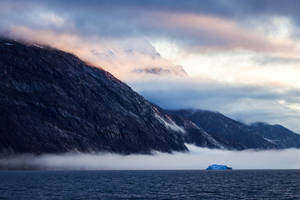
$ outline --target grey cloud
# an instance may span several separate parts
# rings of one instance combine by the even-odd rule
[[[299,64],[300,62],[300,58],[291,58],[276,56],[263,56],[259,57],[253,57],[252,60],[256,63],[262,65],[267,65],[284,64]]]
[[[259,121],[261,121],[273,124],[281,124],[295,131],[300,133],[300,128],[298,122],[300,118],[300,113],[287,107],[290,104],[298,104],[300,95],[300,90],[295,90],[279,91],[275,88],[269,87],[252,86],[244,85],[237,86],[237,85],[224,84],[216,82],[199,81],[177,80],[172,81],[152,80],[154,81],[133,82],[129,84],[147,99],[152,102],[166,109],[187,109],[192,108],[209,110],[221,112],[237,120],[249,123]],[[280,104],[279,101],[284,101],[284,104]]]
[[[87,3],[86,1],[80,0],[73,0],[71,4],[69,1],[47,0],[44,1],[32,0],[27,1],[23,0],[16,0],[14,4],[20,4],[26,2],[31,2],[32,4],[36,4],[40,6],[45,5],[52,8],[59,9],[59,8],[64,9],[68,8],[80,11],[80,8],[98,9],[116,9],[123,10],[133,8],[137,9],[159,10],[168,11],[170,10],[179,12],[210,13],[215,15],[228,16],[236,15],[263,14],[276,14],[293,15],[297,15],[300,7],[299,1],[295,0],[288,0],[284,1],[278,0],[246,0],[242,1],[238,0],[212,0],[208,1],[204,0],[191,0],[187,1],[175,0],[156,0],[148,1],[132,0],[128,1],[120,0],[91,0]],[[6,2],[12,3],[12,1],[4,0]]]
[[[173,1],[169,0],[159,1],[140,1],[136,0],[132,1],[124,1],[118,0],[110,1],[106,0],[94,1],[89,2],[76,0],[71,2],[67,1],[42,1],[32,0],[26,1],[18,0],[13,2],[8,0],[4,0],[0,4],[2,11],[0,23],[4,30],[11,25],[26,26],[33,29],[48,29],[53,30],[59,33],[74,33],[79,34],[83,37],[90,35],[105,37],[165,37],[176,41],[188,49],[190,45],[195,47],[216,46],[224,46],[228,48],[240,47],[253,49],[274,49],[273,46],[262,38],[258,38],[244,35],[244,33],[228,33],[225,37],[222,32],[205,31],[205,27],[201,30],[188,29],[180,27],[166,25],[163,21],[167,20],[168,16],[164,18],[158,13],[173,13],[174,15],[191,13],[212,16],[218,16],[225,19],[229,19],[237,22],[241,20],[244,27],[251,26],[247,21],[241,19],[250,17],[257,18],[258,13],[264,15],[278,13],[287,14],[281,10],[282,7],[279,1],[271,1],[266,0],[262,1],[242,1],[233,0],[225,1],[221,0],[203,1]],[[65,19],[63,27],[47,23],[33,14],[40,12],[49,12]],[[253,42],[258,47],[254,48]],[[295,1],[290,0],[292,5]],[[299,4],[298,2],[295,7]]]

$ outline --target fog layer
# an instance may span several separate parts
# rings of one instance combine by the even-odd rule
[[[0,159],[0,167],[7,169],[37,169],[66,170],[158,170],[197,169],[205,169],[208,165],[216,163],[219,164],[225,164],[234,168],[235,169],[300,169],[300,149],[275,150],[261,151],[255,151],[251,150],[243,151],[214,150],[205,148],[201,148],[191,145],[187,145],[190,150],[190,153],[175,153],[171,154],[154,152],[153,155],[129,155],[125,156],[116,154],[106,153],[90,154],[76,153],[72,153],[56,155],[42,155],[38,156],[28,155],[23,155]]]

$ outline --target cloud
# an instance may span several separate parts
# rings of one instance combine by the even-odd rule
[[[0,168],[46,169],[85,170],[155,170],[188,169],[194,169],[201,170],[205,169],[208,165],[216,163],[221,164],[225,164],[231,166],[235,169],[300,169],[300,160],[299,156],[300,150],[296,149],[260,151],[254,151],[250,150],[246,151],[237,151],[215,150],[197,147],[189,144],[190,153],[175,153],[171,154],[161,153],[156,153],[152,155],[129,155],[125,156],[114,154],[105,153],[93,154],[89,154],[73,153],[57,155],[52,154],[36,156],[30,155],[26,155],[14,156],[0,159]],[[249,162],[249,160],[254,161],[256,162]]]
[[[286,50],[293,51],[295,47],[291,41],[270,38],[252,28],[246,26],[252,24],[247,21],[240,21],[229,16],[218,14],[227,9],[231,10],[233,5],[228,2],[229,7],[221,1],[211,1],[205,4],[194,1],[187,3],[174,2],[168,1],[162,2],[155,1],[151,3],[142,3],[138,1],[127,2],[117,1],[113,4],[106,1],[91,1],[88,5],[83,1],[72,1],[72,5],[65,1],[45,1],[41,2],[35,1],[18,1],[10,4],[5,1],[0,4],[11,12],[5,12],[0,15],[4,21],[0,22],[3,30],[10,26],[23,26],[31,29],[56,31],[56,33],[65,34],[75,33],[82,37],[89,35],[110,38],[129,38],[136,37],[165,38],[175,41],[187,51],[192,51],[215,50],[222,51],[230,49],[242,49],[254,51],[282,51]],[[203,12],[195,12],[195,7],[199,7]],[[217,6],[218,8],[214,10],[212,6]],[[29,9],[24,10],[22,6]]]
[[[64,10],[68,8],[72,10],[78,10],[78,8],[98,10],[115,9],[141,9],[156,10],[167,11],[171,10],[179,12],[207,13],[211,13],[215,15],[231,17],[236,16],[240,18],[250,15],[274,15],[272,14],[281,15],[285,15],[298,16],[300,6],[298,0],[286,0],[284,3],[280,0],[245,0],[241,2],[240,0],[212,0],[208,1],[191,0],[187,1],[175,0],[163,0],[165,1],[157,0],[147,1],[133,0],[129,1],[117,0],[91,0],[87,5],[85,1],[79,0],[73,0],[71,5],[67,0],[44,0],[42,3],[37,0],[17,0],[12,2],[9,0],[2,0],[2,4],[17,5],[25,5],[23,4],[36,5],[50,7],[51,9]]]
[[[281,124],[297,132],[300,132],[298,121],[300,117],[300,110],[293,109],[290,105],[295,105],[299,106],[300,92],[298,89],[292,90],[284,90],[271,86],[266,85],[230,84],[209,80],[199,79],[185,79],[163,80],[133,81],[128,84],[130,85],[147,99],[165,109],[185,109],[192,108],[219,111],[237,120],[249,123],[259,121],[267,122],[273,124]]]
[[[286,64],[299,64],[300,62],[300,58],[293,58],[277,56],[262,56],[260,57],[253,57],[253,61],[257,63],[257,64],[264,65],[269,65]]]
[[[141,79],[146,77],[165,76],[186,76],[184,69],[180,66],[174,64],[170,61],[160,56],[160,55],[152,45],[146,40],[139,38],[119,38],[85,37],[75,34],[62,34],[49,30],[38,30],[32,29],[22,26],[12,26],[9,35],[14,38],[21,39],[35,43],[40,43],[49,45],[65,51],[70,52],[78,56],[82,59],[91,64],[97,66],[106,70],[124,81],[128,80]],[[151,73],[151,69],[159,69],[162,73]],[[35,37],[30,37],[35,34]]]
[[[213,51],[236,50],[243,49],[258,52],[262,51],[271,52],[280,51],[289,49],[291,52],[295,48],[291,42],[287,40],[283,40],[268,38],[265,34],[257,32],[252,29],[251,31],[247,28],[232,20],[209,15],[185,13],[157,13],[154,17],[153,21],[159,21],[156,19],[160,18],[160,23],[154,24],[153,22],[153,27],[158,26],[160,30],[165,31],[172,37],[179,41],[179,44],[182,44],[185,50],[194,52],[197,51]]]

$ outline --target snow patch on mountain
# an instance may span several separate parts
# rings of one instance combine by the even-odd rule
[[[205,135],[205,136],[208,140],[209,141],[213,144],[221,149],[226,149],[226,147],[224,146],[213,138],[213,137],[206,132],[204,130],[203,135]]]
[[[273,140],[263,137],[265,140],[273,144],[277,144],[276,140]]]
[[[174,121],[169,118],[168,117],[168,121],[167,121],[162,117],[156,113],[154,114],[157,119],[167,128],[173,130],[177,132],[185,133],[185,132],[184,128],[181,127],[177,125]]]
[[[36,44],[33,44],[34,47],[42,48],[43,50],[44,47],[40,45]]]

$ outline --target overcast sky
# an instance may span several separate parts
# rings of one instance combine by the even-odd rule
[[[182,1],[174,0],[154,0],[150,1],[132,0],[81,1],[47,0],[43,1],[33,0],[0,0],[0,30],[3,35],[48,44],[73,53],[91,64],[102,67],[130,85],[148,99],[156,104],[168,109],[189,108],[209,109],[222,112],[236,119],[246,122],[263,121],[271,123],[280,123],[300,133],[300,77],[300,2],[296,0],[211,0],[207,1],[195,0]],[[146,73],[147,69],[160,69],[157,74]]]

